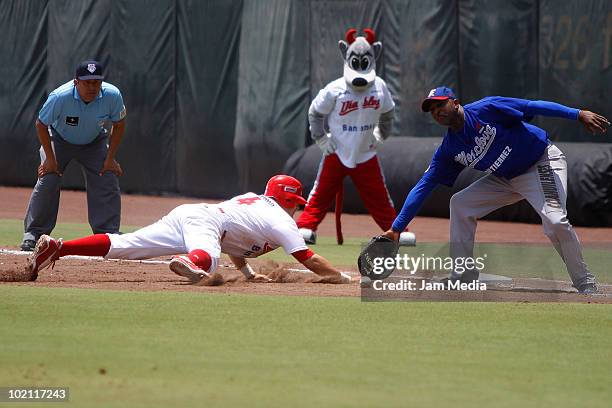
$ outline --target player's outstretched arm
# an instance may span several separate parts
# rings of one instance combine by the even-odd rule
[[[548,101],[529,101],[523,107],[524,112],[529,115],[538,115],[571,119],[580,121],[590,133],[600,132],[604,133],[610,125],[609,121],[606,117],[588,110],[581,110],[556,103]],[[507,98],[509,100],[521,101],[517,99]]]
[[[228,255],[230,259],[237,269],[244,275],[247,280],[258,282],[271,282],[271,279],[264,275],[256,273],[252,268],[247,262],[245,258],[237,257],[230,255]]]
[[[437,185],[437,183],[431,180],[427,173],[427,171],[408,194],[406,198],[403,206],[393,223],[391,229],[383,234],[396,241],[399,239],[399,233],[404,230],[414,217],[422,206],[425,200]],[[397,237],[395,234],[391,234],[391,232],[397,232]]]
[[[328,278],[338,277],[338,283],[349,283],[351,280],[350,276],[339,271],[325,258],[319,255],[315,254],[302,262],[303,265],[316,274],[320,276]]]
[[[395,231],[392,229],[390,229],[385,232],[382,235],[392,240],[397,242],[399,241],[400,233],[399,231]]]
[[[578,117],[578,119],[585,127],[589,132],[594,133],[596,132],[605,133],[610,125],[609,120],[605,117],[596,113],[586,110],[580,110]]]

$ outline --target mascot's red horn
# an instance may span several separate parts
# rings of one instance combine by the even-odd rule
[[[365,34],[367,42],[372,45],[376,40],[376,36],[374,31],[372,29],[368,28],[367,28],[363,30]]]
[[[357,30],[353,28],[352,28],[348,30],[345,35],[346,41],[348,44],[348,45],[352,44],[355,40],[357,35]]]

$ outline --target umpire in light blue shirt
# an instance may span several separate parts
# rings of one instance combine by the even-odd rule
[[[62,85],[50,93],[38,116],[36,127],[41,147],[40,151],[41,163],[38,169],[38,180],[32,194],[24,222],[25,231],[21,248],[28,251],[33,250],[37,240],[42,234],[50,234],[55,227],[59,206],[61,177],[67,165],[73,160],[80,164],[86,179],[89,223],[94,233],[119,233],[121,205],[118,177],[122,175],[122,170],[115,156],[124,134],[126,111],[120,89],[104,81],[103,66],[97,61],[90,60],[82,62],[77,66],[74,79]],[[103,125],[112,122],[110,134]]]

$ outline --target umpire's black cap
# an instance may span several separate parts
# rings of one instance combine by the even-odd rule
[[[90,79],[103,80],[104,78],[103,71],[103,67],[101,63],[97,61],[93,60],[87,60],[78,64],[76,68],[75,74],[75,78],[82,80],[92,80]]]

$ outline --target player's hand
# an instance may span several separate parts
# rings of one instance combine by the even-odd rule
[[[335,141],[331,135],[332,134],[327,134],[320,138],[315,141],[318,146],[322,151],[324,155],[328,155],[332,154],[336,151],[337,147],[336,141]]]
[[[381,234],[381,235],[386,237],[392,240],[397,242],[399,241],[400,233],[401,232],[394,231],[391,229]]]
[[[116,175],[117,176],[121,176],[123,175],[123,171],[121,167],[118,162],[114,159],[106,159],[104,162],[103,167],[98,175],[102,176],[105,172],[110,172]]]
[[[62,176],[62,175],[59,171],[58,165],[56,160],[54,159],[56,158],[47,158],[39,165],[38,170],[38,177],[41,178],[47,174],[54,173],[58,175],[58,176]]]
[[[269,278],[265,275],[257,273],[255,273],[252,277],[248,279],[249,281],[254,282],[263,282],[265,283],[272,282],[272,279]]]
[[[580,110],[579,113],[578,120],[592,133],[598,132],[605,133],[610,124],[609,120],[603,116],[587,110]]]

